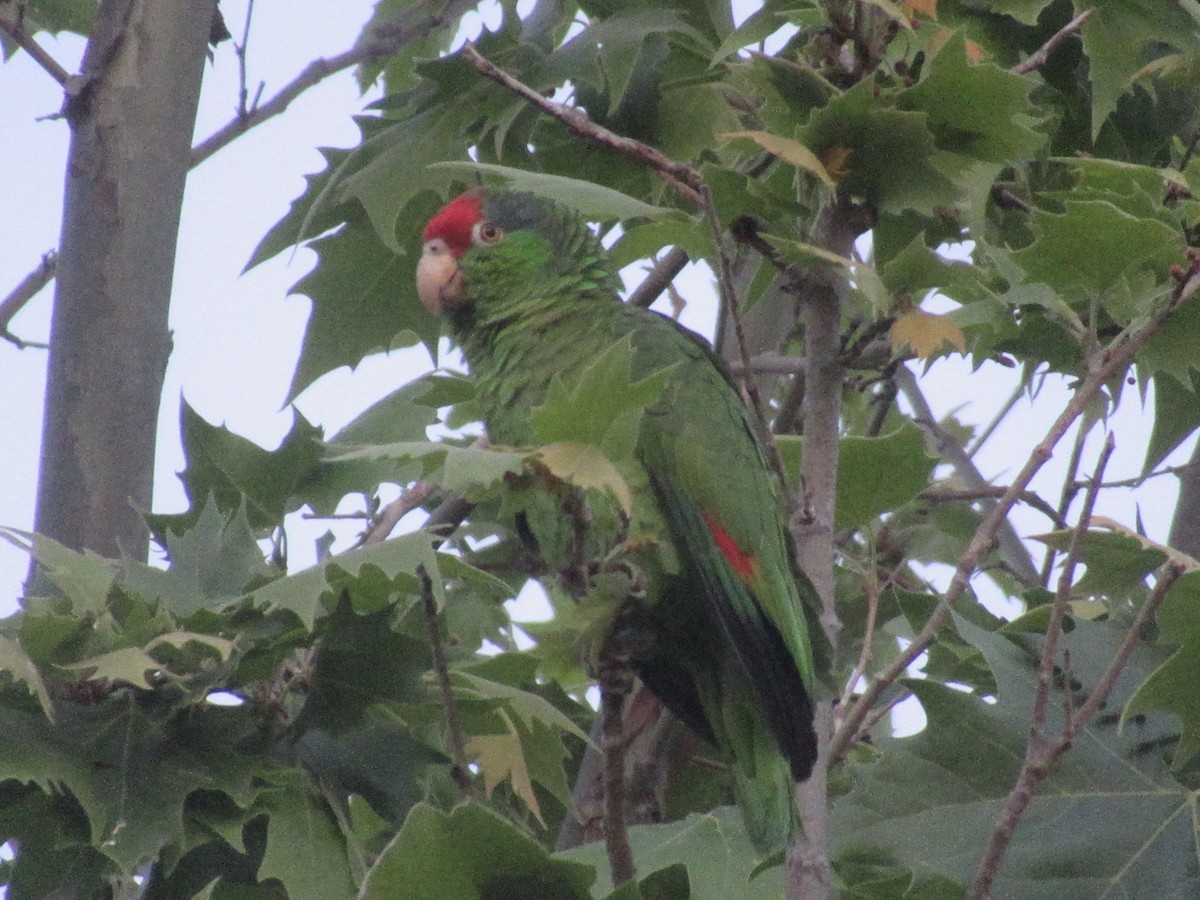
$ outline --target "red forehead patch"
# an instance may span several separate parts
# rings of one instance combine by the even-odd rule
[[[483,198],[480,192],[473,190],[461,195],[442,208],[428,223],[423,233],[423,243],[436,238],[444,240],[455,257],[460,256],[470,248],[472,227],[483,218],[482,208]]]

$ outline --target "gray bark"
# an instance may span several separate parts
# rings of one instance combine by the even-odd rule
[[[71,132],[51,342],[35,530],[73,549],[145,558],[149,536],[138,509],[150,508],[158,413],[170,342],[167,320],[181,205],[208,37],[217,0],[162,3],[149,0],[103,0],[85,54],[82,74],[70,83],[65,111]]]

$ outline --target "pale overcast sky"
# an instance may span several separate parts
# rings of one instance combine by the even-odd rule
[[[171,317],[174,339],[162,410],[154,507],[162,513],[181,510],[185,498],[175,473],[184,467],[178,437],[178,399],[183,394],[203,417],[272,448],[289,428],[291,412],[279,409],[289,382],[308,313],[308,300],[286,294],[312,264],[311,253],[284,254],[244,275],[239,274],[255,245],[304,187],[303,176],[323,166],[317,146],[353,146],[358,136],[350,117],[366,105],[351,74],[345,72],[303,95],[287,112],[243,136],[191,173],[185,198]],[[60,87],[23,53],[0,66],[0,166],[5,182],[0,245],[0,297],[4,296],[57,243],[68,132],[63,120],[38,121],[61,106]],[[250,84],[264,81],[267,99],[316,57],[332,55],[350,47],[374,4],[363,0],[275,3],[258,2],[250,44]],[[45,350],[19,349],[0,342],[0,524],[29,530],[32,526],[44,388]],[[352,375],[345,369],[325,377],[299,398],[298,409],[331,432],[429,363],[423,351],[410,350],[368,360]],[[966,405],[965,418],[986,422],[1011,391],[1012,374],[1000,369],[983,380],[958,359],[938,363],[924,382],[939,415]],[[997,433],[978,457],[985,474],[1001,483],[1017,469],[1062,405],[1042,398],[1033,410]],[[206,71],[196,136],[201,140],[231,118],[237,99],[237,65],[229,44],[222,44]],[[1161,478],[1136,492],[1114,493],[1101,510],[1133,527],[1137,499],[1150,536],[1165,539],[1176,488],[1174,478]],[[1114,424],[1119,448],[1109,478],[1136,476],[1149,425],[1130,401]],[[27,564],[23,554],[0,541],[0,615],[14,609]],[[26,340],[47,340],[52,288],[44,290],[12,323],[12,331]],[[686,283],[687,324],[704,329],[712,316],[711,290],[701,272]],[[76,71],[84,43],[77,37],[38,38],[66,69]],[[324,523],[294,527],[291,544],[294,564],[312,561],[311,540],[328,526]],[[1068,453],[1066,442],[1038,486],[1052,502],[1059,494],[1053,475]],[[221,4],[231,31],[240,36],[245,0]],[[1047,530],[1042,517],[1022,514],[1017,529],[1027,535]],[[1063,396],[1061,386],[1049,385],[1045,394]]]

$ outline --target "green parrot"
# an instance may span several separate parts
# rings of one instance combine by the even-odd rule
[[[818,751],[813,726],[814,666],[802,600],[815,607],[815,590],[796,564],[780,487],[769,467],[752,419],[724,366],[701,338],[668,318],[619,302],[617,278],[596,236],[576,213],[532,194],[476,189],[449,202],[427,223],[417,275],[418,295],[429,312],[445,317],[477,381],[484,420],[492,443],[514,446],[536,445],[530,413],[545,401],[553,379],[575,376],[618,341],[629,341],[634,381],[659,372],[666,385],[640,419],[633,460],[613,460],[614,465],[641,468],[633,483],[647,486],[634,501],[649,508],[636,519],[670,546],[636,611],[636,621],[652,638],[631,665],[641,680],[675,715],[727,755],[749,834],[760,852],[784,847],[797,825],[795,783],[809,778]]]

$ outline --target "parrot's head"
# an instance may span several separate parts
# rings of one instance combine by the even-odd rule
[[[432,218],[424,229],[422,255],[417,268],[417,292],[424,307],[433,315],[454,314],[476,304],[499,303],[567,277],[583,276],[584,281],[602,282],[608,292],[613,286],[608,264],[596,238],[575,212],[530,193],[493,191],[475,187],[448,203]]]

